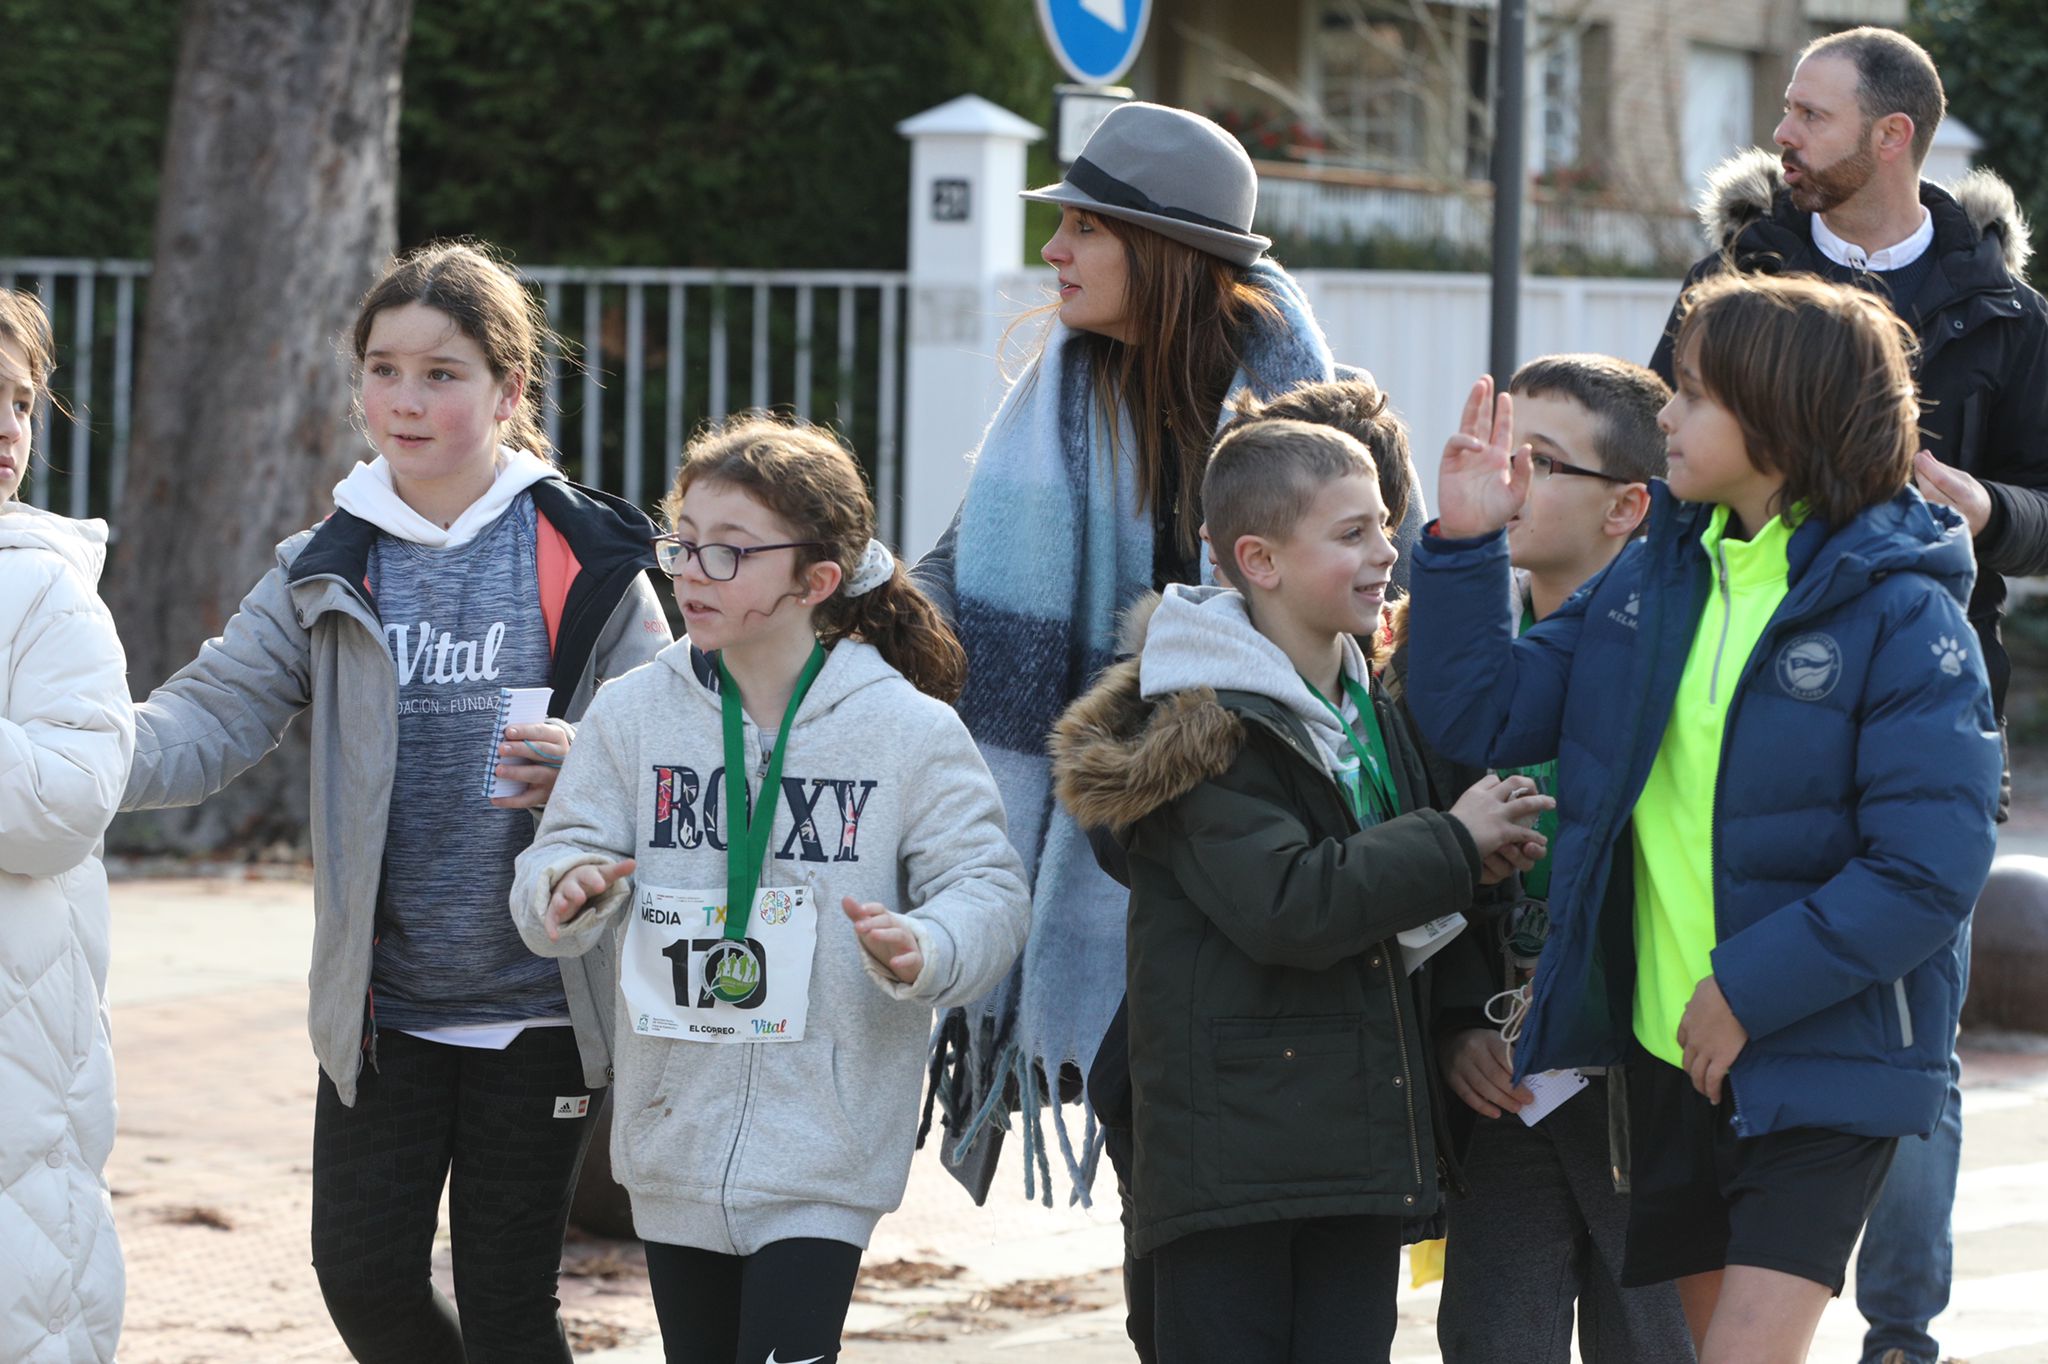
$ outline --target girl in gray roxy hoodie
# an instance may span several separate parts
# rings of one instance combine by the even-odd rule
[[[993,779],[950,704],[964,680],[965,656],[928,601],[871,535],[874,512],[852,456],[823,429],[749,413],[693,441],[664,507],[674,531],[656,542],[690,635],[596,696],[533,844],[518,860],[511,910],[535,952],[570,957],[616,941],[619,961],[612,1169],[630,1193],[669,1362],[834,1361],[861,1254],[879,1217],[899,1205],[907,1179],[933,1008],[966,1003],[1000,982],[1025,942],[1030,902]]]

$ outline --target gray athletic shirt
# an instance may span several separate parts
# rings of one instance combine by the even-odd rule
[[[530,810],[492,807],[482,790],[501,687],[546,686],[552,657],[539,598],[536,557],[537,513],[530,497],[522,494],[500,518],[465,545],[439,550],[380,534],[370,557],[371,586],[398,676],[398,753],[385,851],[371,987],[379,1028],[422,1029],[565,1016],[566,1006],[558,962],[533,955],[522,943],[507,906],[515,858],[532,840],[536,823]]]

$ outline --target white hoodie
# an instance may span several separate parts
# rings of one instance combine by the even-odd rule
[[[122,1318],[125,1275],[103,1172],[115,1132],[114,1082],[105,997],[109,942],[109,904],[99,845],[123,790],[135,740],[124,656],[110,616],[95,593],[108,539],[103,521],[75,521],[14,502],[0,503],[0,1076],[0,1359],[13,1364],[71,1364],[113,1360]]]
[[[403,540],[429,548],[453,548],[466,543],[497,520],[521,492],[542,479],[559,476],[561,471],[531,452],[500,445],[495,482],[445,529],[407,505],[396,491],[389,463],[380,453],[373,461],[360,463],[333,488],[336,506]]]

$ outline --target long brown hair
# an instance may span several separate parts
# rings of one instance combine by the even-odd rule
[[[1249,269],[1177,242],[1140,225],[1076,209],[1068,210],[1117,239],[1124,247],[1126,263],[1125,307],[1138,324],[1133,340],[1125,343],[1094,333],[1077,338],[1087,347],[1097,418],[1109,434],[1112,460],[1121,456],[1119,413],[1128,412],[1135,439],[1140,511],[1158,508],[1170,484],[1164,468],[1169,443],[1174,457],[1172,524],[1176,543],[1185,555],[1198,547],[1199,484],[1232,379],[1245,362],[1239,339],[1247,324],[1256,321],[1278,324],[1284,319],[1278,307],[1250,278]],[[1054,304],[1025,315],[1020,322],[1057,312]]]
[[[1741,429],[1751,465],[1785,477],[1779,507],[1799,505],[1832,526],[1844,525],[1866,508],[1888,500],[1908,483],[1919,442],[1919,404],[1910,367],[1915,336],[1891,309],[1869,292],[1803,275],[1769,276],[1722,274],[1688,290],[1674,350],[1681,365],[1689,358],[1707,395],[1729,411]]]
[[[967,660],[960,644],[933,604],[896,563],[889,580],[856,598],[844,590],[874,533],[875,513],[859,464],[830,429],[761,410],[749,410],[698,433],[689,444],[662,511],[673,529],[689,487],[700,481],[717,482],[743,491],[787,524],[797,538],[822,542],[823,549],[797,551],[793,578],[818,561],[838,564],[843,586],[814,609],[813,622],[827,646],[849,637],[866,642],[920,691],[951,704],[957,700],[965,681]]]
[[[363,363],[373,323],[382,311],[415,303],[441,312],[482,349],[493,377],[501,383],[517,372],[524,380],[521,402],[504,427],[504,442],[553,462],[554,456],[541,423],[543,344],[552,337],[542,305],[485,243],[469,241],[449,241],[428,244],[394,260],[363,298],[352,335],[353,351],[358,367]]]

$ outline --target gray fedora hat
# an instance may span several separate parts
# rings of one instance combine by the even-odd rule
[[[1253,264],[1272,244],[1270,239],[1250,231],[1257,200],[1257,177],[1249,156],[1233,136],[1209,119],[1181,109],[1133,101],[1112,109],[1092,134],[1061,183],[1022,192],[1025,199],[1077,208],[1141,225],[1171,239],[1244,267]]]

